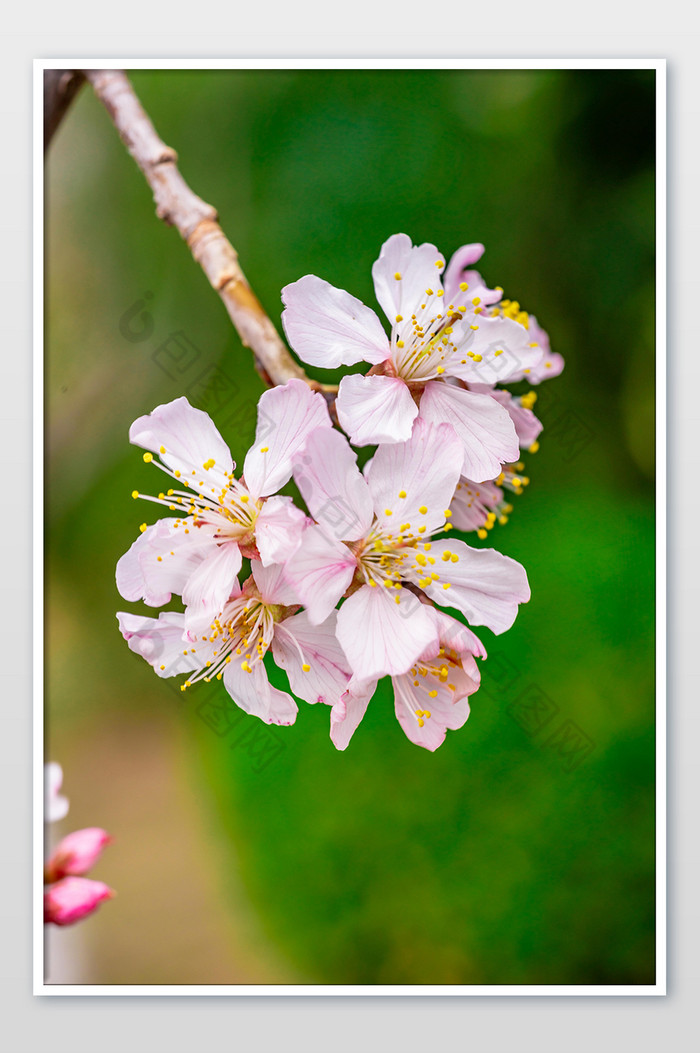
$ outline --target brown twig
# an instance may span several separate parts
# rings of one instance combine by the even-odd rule
[[[263,380],[271,386],[285,383],[292,378],[299,378],[324,395],[332,407],[338,388],[311,380],[294,360],[252,290],[238,262],[237,253],[219,226],[217,212],[190,189],[177,168],[177,154],[161,140],[123,71],[115,70],[83,70],[82,72],[109,113],[125,145],[143,173],[153,192],[157,216],[177,229],[223,302],[244,345],[253,351],[256,367]]]
[[[51,140],[73,99],[84,82],[84,76],[80,70],[48,69],[44,71],[44,152],[48,147]]]

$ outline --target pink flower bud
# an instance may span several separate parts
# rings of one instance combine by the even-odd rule
[[[60,841],[45,869],[45,879],[47,883],[53,882],[65,876],[82,876],[90,870],[99,857],[103,849],[111,840],[109,834],[101,828],[85,828],[71,833]]]
[[[44,894],[44,922],[63,926],[70,925],[93,913],[104,900],[112,898],[114,892],[104,883],[80,877],[67,877],[53,885]]]

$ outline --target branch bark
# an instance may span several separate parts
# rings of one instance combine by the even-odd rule
[[[240,266],[236,252],[219,225],[216,209],[198,197],[187,184],[178,169],[176,152],[161,140],[123,70],[82,70],[83,74],[110,115],[126,147],[143,173],[153,192],[157,217],[177,229],[206,275],[212,287],[219,294],[244,345],[252,350],[257,371],[269,386],[283,384],[293,378],[301,379],[325,396],[333,413],[337,387],[320,383],[308,377],[292,357],[250,286]]]
[[[83,73],[79,70],[56,69],[44,71],[44,151],[46,151],[54,134],[62,120],[69,106],[85,80]]]

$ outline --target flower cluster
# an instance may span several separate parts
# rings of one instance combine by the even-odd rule
[[[541,425],[533,413],[535,391],[517,397],[500,385],[526,380],[535,385],[564,367],[535,318],[486,284],[472,267],[484,251],[481,245],[463,246],[446,266],[434,245],[414,246],[402,233],[387,240],[372,270],[377,298],[391,325],[388,336],[378,316],[353,296],[310,274],[283,289],[283,326],[292,347],[304,362],[325,368],[371,363],[368,374],[348,374],[340,382],[335,413],[345,435],[333,428],[324,397],[296,378],[261,395],[255,440],[238,474],[226,444],[209,417],[181,397],[133,423],[129,438],[169,480],[158,496],[132,494],[160,505],[170,514],[148,525],[117,565],[117,586],[123,598],[159,608],[180,595],[184,611],[162,610],[157,619],[129,613],[117,614],[123,638],[163,677],[183,675],[182,691],[198,681],[220,680],[239,707],[269,723],[289,725],[297,718],[297,699],[331,706],[331,740],[345,749],[382,676],[392,677],[397,718],[410,740],[432,751],[469,716],[468,697],[478,689],[484,648],[470,628],[438,608],[452,608],[473,625],[504,633],[530,594],[525,568],[494,549],[474,548],[448,534],[453,527],[485,537],[496,521],[505,522],[512,507],[505,498],[527,485],[519,450],[536,450]],[[287,673],[289,693],[272,686],[267,675],[270,660]],[[305,511],[278,491],[293,478],[306,505]],[[354,447],[377,447],[361,472]]]
[[[112,839],[102,828],[85,828],[69,834],[61,840],[44,866],[44,921],[59,926],[71,925],[93,913],[103,901],[112,898],[114,892],[105,883],[84,877],[99,859],[104,848]],[[45,821],[50,824],[66,817],[69,807],[68,800],[60,794],[62,779],[62,769],[56,762],[45,765]]]

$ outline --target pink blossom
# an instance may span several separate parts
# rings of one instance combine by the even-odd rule
[[[348,591],[337,617],[337,634],[355,676],[363,680],[406,673],[425,650],[436,645],[437,629],[428,607],[418,600],[421,592],[441,606],[457,607],[474,625],[486,625],[498,634],[511,626],[519,604],[530,599],[527,578],[523,566],[493,550],[476,550],[457,540],[432,540],[433,535],[445,529],[461,468],[461,445],[450,425],[431,425],[418,418],[409,442],[381,446],[362,476],[348,442],[337,432],[313,432],[294,462],[294,478],[317,524],[307,527],[302,545],[286,566],[287,577],[293,582],[313,624],[322,623]]]
[[[199,681],[222,680],[227,691],[240,708],[269,724],[290,725],[296,720],[297,706],[291,695],[270,685],[263,658],[270,649],[276,664],[285,670],[293,693],[309,703],[323,702],[332,705],[346,689],[351,673],[336,636],[335,611],[323,625],[312,625],[306,611],[300,611],[297,597],[279,565],[265,567],[255,559],[251,563],[252,575],[241,587],[234,581],[230,597],[205,630],[196,632],[189,628],[184,614],[169,611],[160,613],[158,620],[122,612],[117,615],[121,631],[131,650],[141,655],[162,678],[186,673],[182,691]]]
[[[486,653],[478,638],[459,622],[447,615],[432,608],[426,609],[436,626],[439,636],[423,652],[412,668],[405,674],[392,677],[396,716],[408,738],[416,744],[433,751],[441,745],[448,730],[462,727],[469,715],[468,697],[479,688],[481,674],[474,657],[486,658]],[[331,711],[331,738],[338,749],[344,750],[363,716],[377,686],[377,679],[361,681],[354,677],[346,692]]]
[[[514,465],[504,465],[502,471],[495,481],[477,483],[464,477],[460,479],[450,506],[452,513],[451,523],[462,532],[476,531],[479,537],[484,539],[498,520],[502,525],[506,523],[513,506],[506,501],[505,489],[519,496],[529,483],[529,478],[523,474],[524,465],[520,462]]]
[[[67,815],[69,808],[68,799],[60,794],[63,777],[61,766],[55,762],[50,762],[44,767],[45,785],[45,822],[52,822],[59,821]]]
[[[446,264],[433,244],[414,246],[405,234],[396,234],[386,241],[372,270],[376,296],[392,327],[388,338],[377,315],[353,296],[310,274],[283,289],[283,322],[290,344],[305,362],[330,369],[363,361],[373,364],[367,376],[355,374],[342,378],[336,405],[340,423],[355,445],[407,442],[416,417],[430,423],[451,423],[461,441],[462,473],[478,481],[495,478],[502,464],[517,459],[517,437],[509,414],[491,397],[448,381],[493,386],[539,364],[543,352],[531,339],[522,321],[488,306],[500,298],[500,290],[488,290],[477,273],[466,270],[483,252],[481,244],[460,248],[445,272],[444,287],[440,276]]]
[[[93,913],[103,901],[112,898],[115,894],[112,889],[102,882],[80,877],[66,877],[49,887],[44,893],[44,922],[62,926],[70,925]]]
[[[153,463],[176,483],[156,498],[134,493],[178,513],[146,527],[117,565],[116,582],[122,597],[131,601],[142,599],[151,606],[163,606],[173,593],[181,595],[187,608],[186,627],[196,633],[206,629],[228,600],[245,556],[258,558],[267,566],[288,557],[299,545],[306,518],[289,497],[271,496],[290,479],[292,458],[312,429],[331,429],[326,401],[305,383],[292,378],[285,386],[266,391],[259,400],[256,441],[246,455],[242,478],[236,478],[229,450],[207,413],[192,407],[184,397],[156,408],[151,414],[137,419],[130,429],[131,442],[146,449],[145,460]]]
[[[564,366],[564,360],[561,354],[551,351],[550,342],[548,334],[539,324],[534,314],[528,316],[528,331],[531,341],[535,342],[542,350],[543,354],[539,362],[528,369],[524,369],[512,376],[509,382],[513,382],[524,379],[533,384],[538,384],[545,380],[554,378],[562,373]]]
[[[100,828],[84,828],[69,834],[60,841],[45,868],[45,880],[50,883],[66,876],[81,876],[87,873],[98,860],[104,848],[111,840],[110,834]]]

